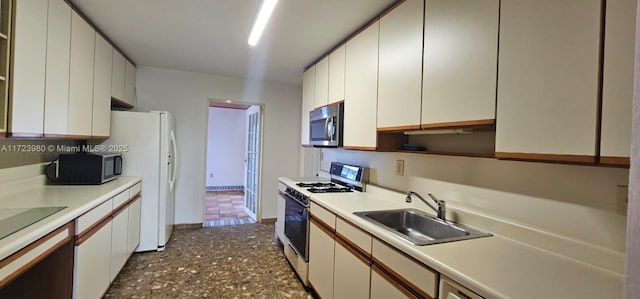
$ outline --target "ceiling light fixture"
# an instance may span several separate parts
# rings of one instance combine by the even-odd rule
[[[248,44],[252,46],[256,45],[266,26],[278,1],[279,0],[263,0],[259,11],[257,17],[254,22],[250,35],[249,34]]]

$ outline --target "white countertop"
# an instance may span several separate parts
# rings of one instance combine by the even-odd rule
[[[357,211],[397,209],[413,207],[403,201],[403,195],[398,194],[400,200],[385,198],[381,196],[364,192],[315,194],[304,192],[315,202],[370,233],[377,238],[397,248],[435,270],[486,298],[622,298],[624,275],[603,269],[499,235],[462,241],[422,246],[416,246],[372,223],[352,214]],[[287,178],[280,178],[280,181],[288,185],[295,182]],[[426,212],[433,214],[430,210],[422,209]]]
[[[32,186],[24,187],[24,185],[16,187],[14,192],[6,192],[0,196],[0,209],[9,208],[24,208],[65,206],[68,207],[0,240],[0,261],[10,255],[74,219],[112,197],[141,181],[140,177],[120,177],[115,180],[101,185],[42,185],[35,180]]]

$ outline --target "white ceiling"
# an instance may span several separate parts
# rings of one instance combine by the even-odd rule
[[[280,0],[258,45],[252,48],[247,43],[249,32],[261,0],[71,0],[75,5],[123,51],[138,65],[173,69],[286,83],[302,84],[302,69],[397,0]]]

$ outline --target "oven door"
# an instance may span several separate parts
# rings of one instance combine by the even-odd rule
[[[308,262],[307,250],[308,246],[309,223],[308,218],[308,207],[304,205],[292,197],[287,194],[284,194],[285,202],[285,209],[284,232],[285,235],[291,243],[291,244],[297,252],[304,260]]]

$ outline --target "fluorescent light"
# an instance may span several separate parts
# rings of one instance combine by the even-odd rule
[[[456,129],[446,129],[424,130],[406,131],[405,130],[404,135],[429,135],[448,134],[469,134],[473,132],[473,129],[466,129],[458,128]]]
[[[254,22],[250,35],[249,34],[248,45],[255,46],[263,32],[268,21],[278,1],[279,0],[263,0],[262,4],[258,13],[257,17]]]

